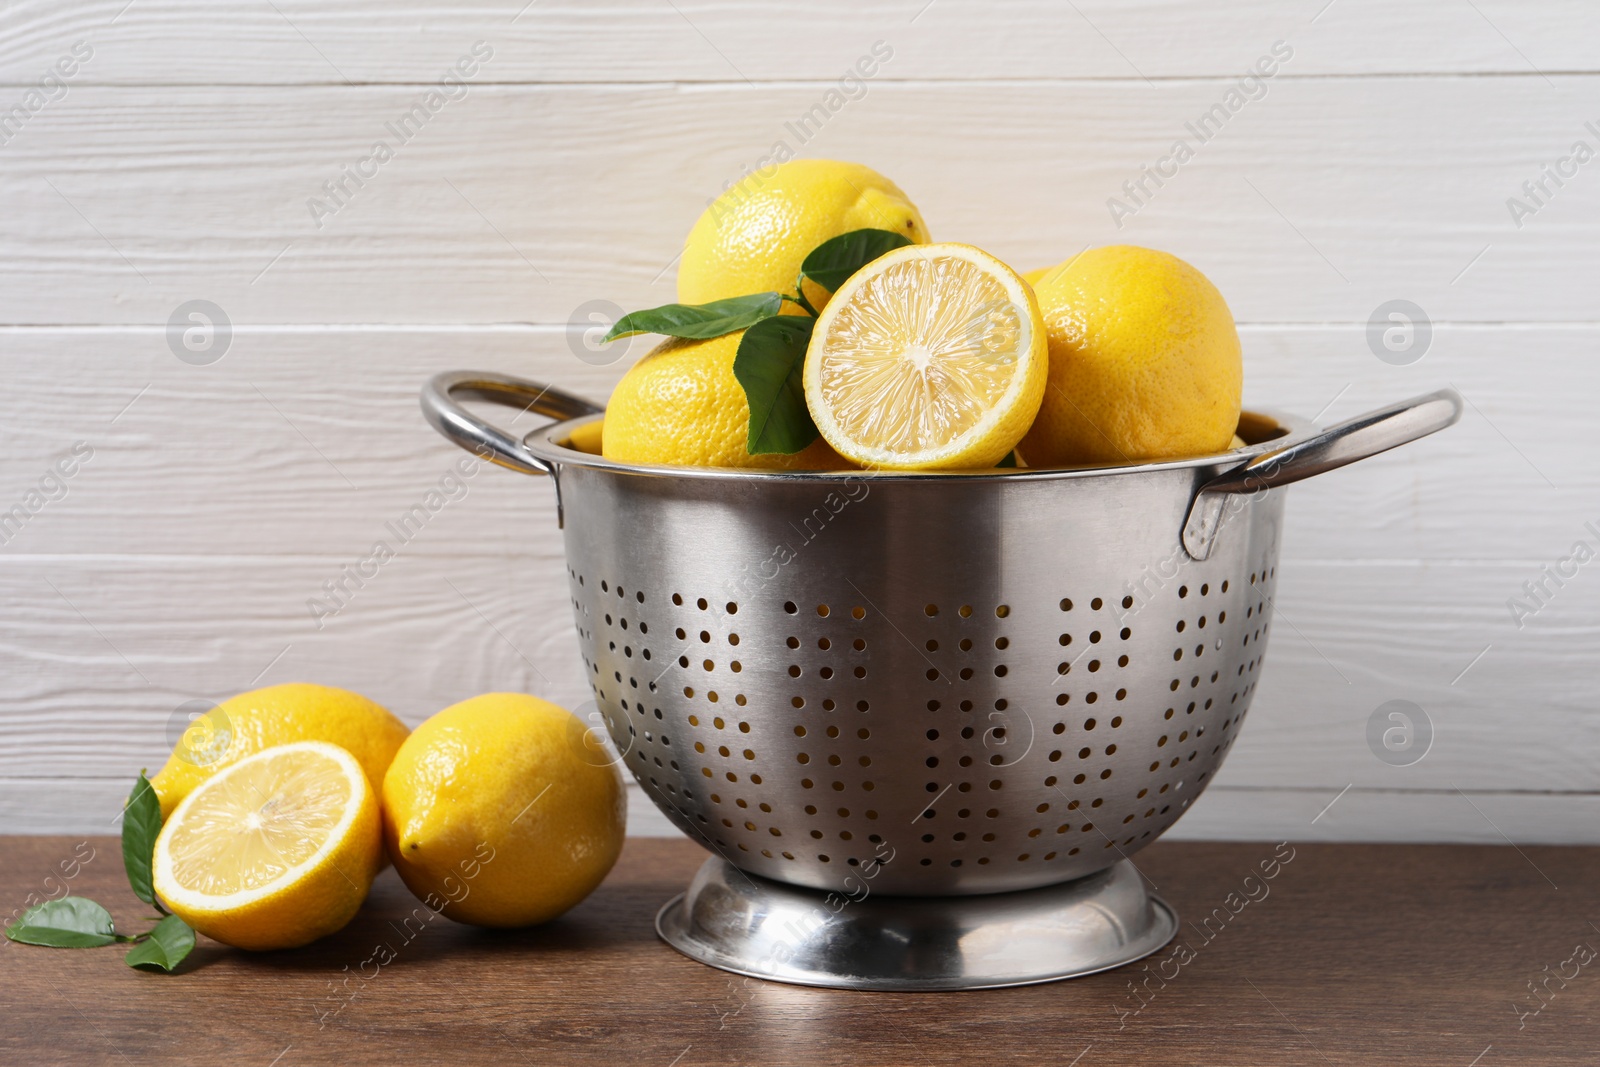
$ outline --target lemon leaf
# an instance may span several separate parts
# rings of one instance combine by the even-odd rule
[[[734,374],[745,392],[750,410],[747,450],[749,454],[794,454],[811,444],[819,435],[806,404],[802,374],[814,320],[804,316],[782,316],[765,319],[748,328],[740,341],[733,366]]]
[[[155,897],[152,884],[152,860],[154,845],[162,824],[159,800],[142,770],[126,803],[122,828],[122,851],[125,869],[131,889],[141,901],[153,905],[165,913],[165,909]]]
[[[641,333],[653,333],[689,339],[709,339],[744,329],[777,314],[783,301],[782,293],[765,292],[714,301],[703,305],[671,304],[630,313],[618,320],[603,340],[608,341]]]
[[[889,251],[913,243],[906,236],[897,232],[879,229],[868,228],[849,232],[831,239],[816,247],[804,260],[801,267],[801,274],[831,292],[835,291],[852,275],[862,267]]]
[[[188,955],[195,945],[195,933],[179,916],[169,915],[164,918],[137,944],[125,956],[125,962],[131,967],[143,967],[156,968],[170,972]]]
[[[32,906],[4,930],[7,937],[14,942],[51,947],[81,948],[102,946],[122,940],[115,932],[112,918],[105,908],[90,899],[70,895]]]

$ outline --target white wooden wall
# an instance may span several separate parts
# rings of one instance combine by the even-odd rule
[[[783,140],[802,153],[863,161],[892,176],[918,202],[936,237],[980,243],[1025,270],[1116,240],[1167,248],[1201,266],[1229,298],[1245,340],[1247,402],[1335,420],[1449,382],[1471,402],[1462,424],[1437,438],[1292,489],[1270,665],[1242,742],[1179,833],[1185,836],[1600,841],[1600,561],[1580,569],[1519,629],[1506,603],[1583,539],[1600,548],[1596,413],[1600,403],[1600,161],[1588,162],[1517,226],[1505,202],[1583,141],[1600,150],[1600,8],[1583,0],[1530,4],[1499,0],[1230,0],[1208,4],[1038,0],[814,0],[801,6],[684,0],[339,1],[81,0],[13,3],[0,12],[0,111],[24,109],[0,135],[0,512],[22,502],[76,442],[93,454],[0,550],[0,822],[9,830],[88,831],[109,826],[133,771],[163,759],[174,708],[280,680],[319,680],[364,691],[412,722],[481,690],[524,689],[573,706],[585,700],[548,486],[488,468],[320,631],[305,606],[461,457],[422,423],[414,396],[430,373],[467,366],[511,371],[603,398],[627,362],[598,367],[575,356],[564,324],[590,299],[635,308],[669,301],[681,236],[708,199]],[[1281,40],[1294,55],[1119,231],[1106,203]],[[493,55],[338,211],[316,220],[307,206],[480,41]],[[1388,700],[1414,701],[1433,723],[1433,748],[1414,766],[1389,766],[1368,748],[1367,719]],[[1373,309],[1396,297],[1415,301],[1433,321],[1431,348],[1406,367],[1379,361],[1365,339]],[[165,325],[179,306],[200,298],[222,307],[234,328],[224,356],[205,366],[175,358]],[[880,40],[894,54],[806,145],[786,129]],[[90,55],[39,97],[28,94],[74,47]],[[640,803],[634,832],[672,832]]]

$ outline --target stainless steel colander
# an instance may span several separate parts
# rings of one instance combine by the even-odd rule
[[[1263,671],[1277,573],[1283,494],[1268,490],[1394,447],[1454,423],[1460,397],[1443,389],[1320,431],[1299,419],[1248,412],[1241,421],[1244,451],[1171,462],[1105,468],[940,474],[754,472],[622,465],[567,447],[570,432],[602,409],[549,387],[486,372],[438,375],[421,398],[428,420],[451,440],[515,470],[553,476],[563,525],[569,586],[584,663],[609,735],[642,788],[673,822],[741,872],[829,894],[859,883],[884,896],[956,897],[1034,889],[1097,875],[1154,841],[1198,799],[1236,739]],[[488,400],[564,420],[515,440],[460,407],[458,399]]]

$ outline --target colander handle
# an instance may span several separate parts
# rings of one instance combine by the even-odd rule
[[[424,387],[419,398],[425,419],[441,434],[464,449],[504,467],[528,474],[552,474],[552,465],[531,453],[522,442],[471,413],[457,402],[458,398],[479,400],[533,412],[560,420],[601,413],[604,408],[550,386],[507,375],[478,371],[454,371],[437,374]]]
[[[1455,389],[1445,388],[1368,412],[1217,475],[1198,489],[1183,531],[1184,549],[1197,561],[1206,559],[1213,547],[1229,497],[1251,494],[1311,477],[1400,446],[1443,429],[1457,422],[1463,411],[1463,400]]]

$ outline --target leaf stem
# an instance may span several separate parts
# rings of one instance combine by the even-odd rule
[[[798,305],[814,318],[818,317],[819,313],[804,296],[803,287],[803,277],[797,280],[795,295],[783,294],[783,298]]]

